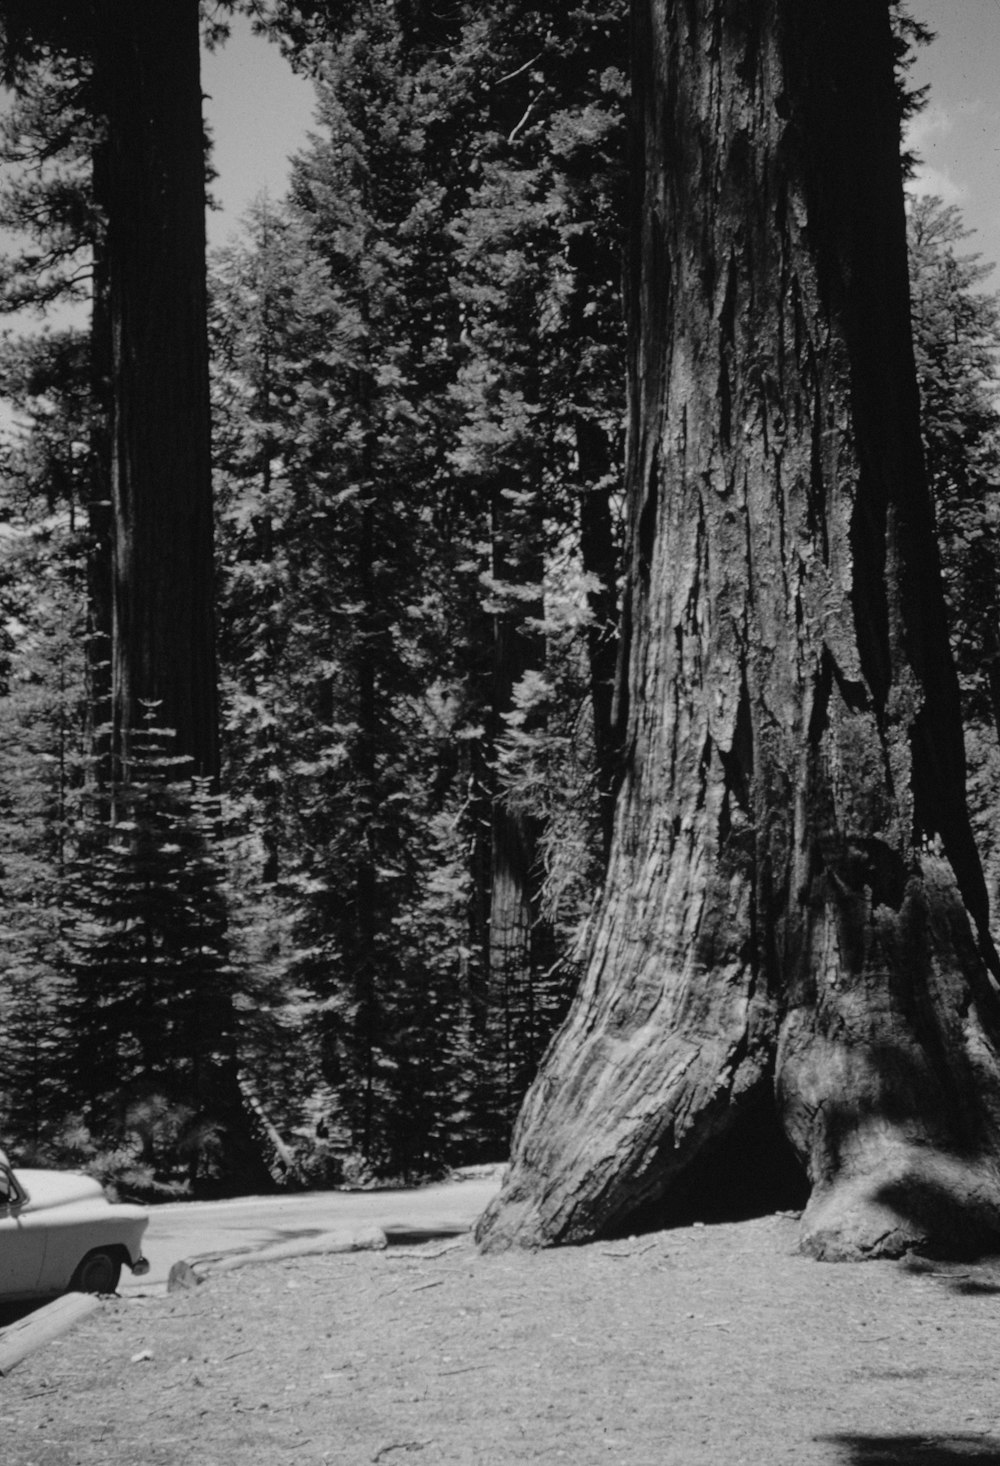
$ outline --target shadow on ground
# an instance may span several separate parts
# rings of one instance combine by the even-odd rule
[[[900,1261],[901,1271],[916,1277],[932,1278],[960,1296],[987,1296],[1000,1294],[1000,1261],[994,1255],[981,1265],[973,1264],[967,1268],[918,1256],[910,1256]]]
[[[933,1436],[917,1435],[891,1435],[887,1436],[842,1434],[823,1438],[841,1449],[843,1466],[962,1466],[966,1463],[975,1463],[979,1466],[1000,1466],[1000,1439],[980,1435],[962,1434]]]
[[[980,1279],[971,1278],[963,1280],[956,1280],[951,1285],[954,1292],[965,1296],[984,1296],[1000,1294],[1000,1286],[997,1282]]]
[[[47,1298],[42,1298],[16,1303],[10,1302],[0,1304],[0,1330],[20,1321],[34,1311],[52,1300]]]

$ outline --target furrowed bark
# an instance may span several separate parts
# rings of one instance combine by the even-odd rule
[[[157,723],[176,730],[176,753],[190,759],[193,773],[213,778],[219,774],[213,600],[214,580],[205,268],[205,179],[197,0],[147,0],[139,7],[120,0],[100,0],[95,11],[95,87],[108,126],[101,171],[108,222],[104,251],[111,330],[111,492],[114,522],[112,673],[112,743],[116,760],[126,759],[130,731],[143,727],[147,705],[158,704]]]
[[[631,520],[626,774],[618,804],[608,880],[583,989],[521,1112],[508,1182],[478,1232],[484,1247],[578,1241],[623,1227],[652,1206],[667,1214],[689,1175],[748,1117],[776,1116],[812,1186],[802,1245],[822,1257],[976,1248],[1000,1238],[1000,1020],[984,883],[967,816],[957,683],[948,648],[931,509],[922,462],[909,314],[902,191],[888,9],[869,0],[635,0],[633,49],[642,172],[634,246],[629,481]]]
[[[219,768],[205,230],[205,145],[200,78],[200,14],[198,0],[95,0],[87,10],[96,110],[104,129],[95,158],[95,194],[107,218],[96,271],[95,363],[104,415],[96,448],[109,459],[110,510],[95,496],[94,630],[103,637],[110,628],[110,678],[100,664],[94,674],[95,692],[110,697],[110,753],[98,766],[98,783],[109,785],[113,815],[116,789],[129,784],[132,736],[149,724],[175,732],[171,750],[180,771],[217,783]],[[206,1014],[204,1027],[212,1036],[211,1074],[197,1075],[189,1098],[225,1139],[220,1189],[249,1190],[270,1184],[239,1088],[231,997],[225,993]],[[159,1068],[154,1041],[149,1073]],[[103,556],[110,549],[110,574]]]

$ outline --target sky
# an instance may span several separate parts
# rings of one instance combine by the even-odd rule
[[[289,156],[302,147],[311,125],[315,100],[312,83],[295,75],[275,44],[252,34],[248,18],[236,15],[230,40],[217,51],[203,54],[202,70],[205,116],[212,133],[214,165],[219,175],[211,187],[212,195],[223,209],[208,213],[209,246],[223,244],[253,199],[264,191],[277,201],[285,191]]]
[[[965,248],[1000,266],[1000,0],[908,0],[911,13],[937,33],[935,43],[923,49],[912,74],[917,84],[930,84],[929,106],[914,122],[909,142],[925,161],[916,181],[917,190],[937,195],[961,209],[967,227],[976,231]],[[1000,290],[1000,269],[986,287]]]

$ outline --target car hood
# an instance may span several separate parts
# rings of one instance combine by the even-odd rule
[[[58,1171],[15,1168],[14,1175],[29,1196],[29,1200],[23,1210],[30,1211],[70,1204],[89,1199],[105,1199],[102,1185],[93,1178],[85,1175]]]

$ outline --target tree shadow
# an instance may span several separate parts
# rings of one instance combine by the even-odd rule
[[[971,1188],[964,1193],[945,1187],[934,1177],[912,1173],[886,1183],[877,1190],[876,1200],[923,1232],[930,1241],[918,1250],[928,1257],[969,1261],[996,1255],[1000,1232],[1000,1220],[991,1197],[984,1197]],[[966,1160],[956,1148],[951,1153]],[[988,1158],[981,1154],[977,1158],[986,1163]]]
[[[25,1301],[0,1303],[0,1330],[19,1322],[36,1310],[51,1302],[52,1298],[38,1298]]]
[[[913,1277],[931,1280],[961,1296],[990,1296],[1000,1294],[1000,1260],[993,1256],[969,1267],[937,1260],[921,1255],[912,1254],[900,1260],[900,1269]]]
[[[931,1436],[917,1434],[885,1435],[836,1434],[819,1438],[837,1446],[844,1454],[845,1466],[959,1466],[972,1462],[982,1466],[1000,1466],[1000,1442],[997,1438],[970,1434],[937,1435]]]
[[[739,1222],[779,1212],[801,1212],[807,1203],[810,1189],[806,1174],[783,1130],[770,1083],[761,1083],[752,1094],[745,1095],[719,1135],[708,1140],[669,1185],[665,1193],[629,1214],[609,1235],[621,1236],[690,1225],[694,1222],[715,1223]]]
[[[964,1296],[977,1296],[1000,1295],[1000,1282],[973,1278],[974,1279],[953,1280],[951,1284],[953,1291]]]

